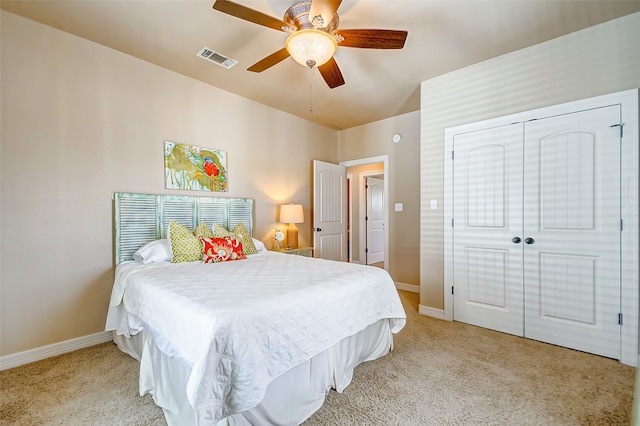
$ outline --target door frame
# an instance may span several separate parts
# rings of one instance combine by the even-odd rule
[[[639,234],[639,191],[638,187],[639,175],[639,146],[640,140],[638,127],[639,115],[639,89],[632,89],[624,91],[561,104],[445,129],[444,134],[444,222],[444,315],[446,320],[453,320],[453,297],[451,290],[454,275],[453,264],[453,201],[451,195],[453,191],[453,135],[529,120],[610,105],[621,105],[623,129],[621,145],[621,216],[623,220],[621,250],[621,311],[623,319],[621,329],[621,363],[634,366],[638,365],[638,339],[639,295],[638,286],[639,276],[638,253],[640,253]]]
[[[388,155],[382,155],[380,156],[363,158],[354,160],[343,161],[338,164],[347,167],[352,167],[378,163],[382,163],[383,165],[382,172],[378,171],[372,174],[383,174],[385,178],[383,182],[384,211],[383,214],[385,223],[384,236],[384,248],[385,252],[384,257],[384,269],[389,270],[389,195],[389,181],[388,177],[389,157]],[[350,261],[351,263],[353,259],[353,253],[350,238],[348,250],[352,255]],[[359,256],[362,256],[364,249],[361,243],[360,253]],[[360,241],[362,241],[362,228],[360,228]],[[346,202],[351,203],[351,198]],[[353,196],[351,192],[349,199]],[[359,218],[359,227],[361,222]]]

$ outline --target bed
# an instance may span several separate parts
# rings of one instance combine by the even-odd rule
[[[140,258],[141,247],[166,245],[167,229],[179,226],[195,230],[201,224],[217,229],[242,229],[251,235],[253,224],[253,204],[251,199],[116,193],[114,197],[115,260],[116,269],[106,328],[114,331],[114,340],[120,349],[140,361],[140,394],[151,394],[156,404],[162,408],[169,425],[299,425],[321,407],[330,388],[342,392],[351,381],[354,369],[358,364],[384,356],[393,348],[393,336],[405,325],[406,317],[393,282],[384,269],[267,251],[261,243],[249,236],[257,251],[240,260],[206,263],[201,260],[175,263],[161,257],[148,261]]]

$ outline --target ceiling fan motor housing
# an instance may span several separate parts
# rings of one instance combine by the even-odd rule
[[[317,20],[314,20],[320,25],[313,25],[314,18],[309,19],[309,14],[311,6],[311,0],[303,0],[292,5],[285,13],[283,19],[284,22],[294,27],[298,30],[315,28],[331,34],[339,27],[339,18],[337,13],[334,13],[334,15],[330,22],[326,25],[321,25],[324,23]],[[321,16],[320,21],[322,21]]]

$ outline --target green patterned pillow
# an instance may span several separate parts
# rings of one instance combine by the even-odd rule
[[[171,221],[168,227],[168,234],[173,256],[172,263],[191,262],[203,259],[203,247],[199,237],[194,235],[190,230],[177,222]]]
[[[214,236],[212,231],[203,220],[195,229],[193,233],[196,237],[198,237],[213,238]]]
[[[242,223],[238,223],[231,232],[235,238],[241,241],[243,249],[245,255],[253,254],[257,254],[257,250],[254,244],[251,236],[246,228]]]
[[[223,238],[228,236],[232,236],[230,232],[222,226],[218,225],[219,224],[214,223],[212,227],[212,233],[214,238]]]

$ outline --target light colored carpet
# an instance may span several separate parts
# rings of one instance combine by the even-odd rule
[[[365,363],[356,369],[353,382],[341,395],[331,390],[324,405],[303,426],[330,425],[625,425],[630,424],[635,369],[612,360],[463,324],[442,321],[417,314],[418,294],[400,292],[408,317],[408,324],[395,338],[395,351],[382,359]],[[149,396],[139,397],[137,391],[138,363],[118,350],[111,342],[16,368],[0,372],[0,425],[166,425],[162,412]]]

